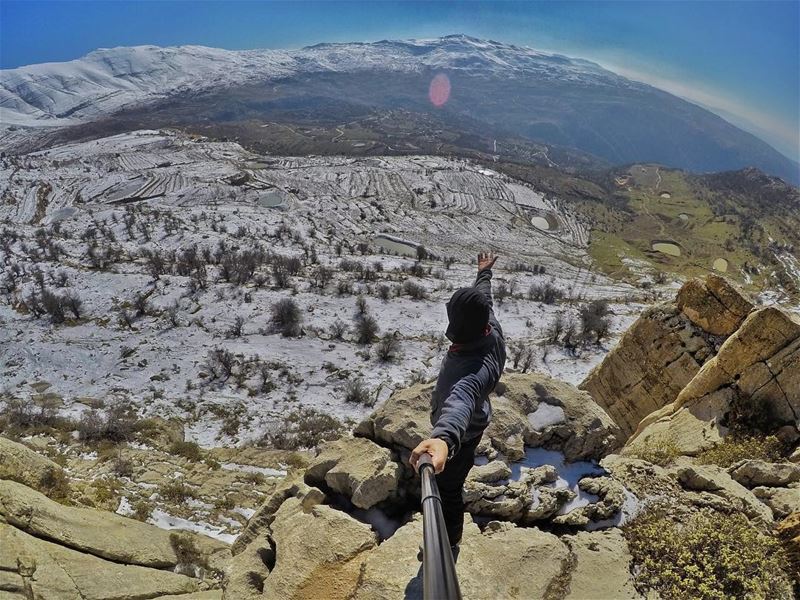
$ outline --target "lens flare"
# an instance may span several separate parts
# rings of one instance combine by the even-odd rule
[[[448,77],[444,74],[437,74],[430,83],[429,90],[429,99],[434,106],[439,107],[443,106],[449,100],[451,89],[451,85]]]

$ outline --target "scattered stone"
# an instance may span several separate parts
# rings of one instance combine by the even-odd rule
[[[752,490],[754,495],[771,508],[776,518],[783,518],[794,512],[800,511],[800,486],[794,484],[792,487],[786,488],[764,487],[757,487]]]
[[[772,463],[760,460],[746,460],[733,465],[729,470],[731,477],[736,481],[749,488],[760,486],[785,487],[792,483],[800,481],[800,466],[792,463]]]
[[[725,501],[726,512],[737,510],[745,514],[749,519],[754,520],[763,525],[769,525],[773,520],[772,510],[763,503],[749,490],[732,479],[724,469],[711,465],[692,465],[679,467],[675,470],[678,480],[687,490],[709,492],[721,498]]]

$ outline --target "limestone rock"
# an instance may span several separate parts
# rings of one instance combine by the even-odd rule
[[[710,465],[692,465],[679,467],[675,471],[678,479],[685,489],[696,491],[708,492],[723,499],[727,510],[736,510],[744,513],[747,517],[764,525],[772,524],[773,516],[771,509],[760,501],[752,492],[732,479],[728,473],[722,468]]]
[[[669,407],[642,420],[627,444],[629,451],[646,444],[671,442],[680,453],[692,455],[717,444],[729,432],[722,424],[736,403],[746,403],[748,411],[758,418],[761,429],[774,430],[786,425],[796,426],[800,412],[800,325],[787,314],[773,307],[752,311],[736,332],[723,343],[715,357],[708,361],[685,387]]]
[[[484,465],[473,467],[468,475],[468,480],[477,482],[490,484],[498,482],[502,480],[507,480],[511,475],[511,470],[507,464],[503,461],[495,460]]]
[[[579,486],[582,490],[595,495],[599,497],[598,501],[575,509],[563,515],[558,516],[552,519],[553,523],[557,524],[577,526],[587,526],[590,522],[609,519],[620,512],[626,499],[624,487],[611,477],[585,477],[579,481]]]
[[[504,439],[513,434],[520,433],[526,446],[543,447],[562,451],[567,461],[599,459],[623,442],[621,431],[608,414],[593,401],[590,395],[568,384],[539,373],[512,373],[504,376],[503,381],[504,387],[502,396],[492,396],[493,406],[506,399],[521,416],[521,428],[509,430],[501,420],[493,421],[486,432],[490,439]]]
[[[457,568],[463,598],[543,598],[548,589],[556,586],[563,573],[569,569],[570,551],[555,535],[543,532],[534,527],[524,528],[508,525],[496,528],[488,527],[482,533],[474,523],[466,523]]]
[[[415,558],[423,538],[421,514],[417,514],[413,520],[399,528],[395,534],[365,556],[364,567],[360,583],[354,594],[354,600],[381,600],[393,598],[422,598],[423,589],[421,564]]]
[[[570,549],[574,558],[574,564],[569,583],[569,590],[565,598],[575,600],[585,600],[595,598],[620,599],[634,599],[643,597],[635,590],[631,573],[631,565],[632,559],[625,538],[617,528],[603,531],[591,532],[581,532],[574,536],[565,536],[562,540],[566,542]]]
[[[772,463],[760,460],[746,460],[738,463],[729,469],[730,474],[733,479],[743,485],[750,488],[758,486],[784,487],[800,480],[800,466],[792,463]]]
[[[746,299],[724,278],[710,273],[704,281],[697,279],[690,280],[681,287],[676,300],[678,308],[696,325],[705,331],[714,335],[729,335],[736,330],[754,306]]]
[[[762,487],[757,487],[752,490],[756,497],[772,509],[773,513],[776,518],[783,518],[794,512],[800,511],[800,485],[796,484],[788,488]]]
[[[541,486],[532,491],[533,500],[523,513],[521,523],[529,525],[535,522],[551,518],[558,513],[565,504],[575,498],[576,494],[572,490],[562,487],[557,488]]]
[[[677,497],[681,492],[681,488],[665,469],[659,466],[639,459],[616,455],[608,455],[600,462],[600,466],[607,471],[637,497],[644,498],[649,496],[666,497]]]
[[[22,577],[35,598],[45,600],[136,600],[161,596],[193,593],[200,591],[200,584],[198,580],[168,571],[107,561],[101,558],[34,537],[10,525],[0,524],[0,572],[4,571],[14,573]]]
[[[30,449],[26,446],[0,436],[0,479],[6,479],[13,480],[40,491],[47,491],[47,478],[55,475],[63,475],[63,469],[53,461]]]
[[[714,358],[708,361],[676,399],[676,409],[701,398],[735,381],[744,396],[751,397],[754,402],[769,403],[777,427],[784,424],[795,424],[800,414],[800,325],[786,313],[774,307],[766,307],[752,312],[737,331],[725,341]]]
[[[776,530],[776,534],[782,542],[787,552],[788,557],[791,564],[790,571],[793,575],[796,584],[800,585],[800,510],[792,513],[777,525]]]
[[[395,393],[380,407],[356,427],[353,434],[371,439],[379,444],[399,449],[404,448],[410,451],[424,439],[427,438],[432,428],[430,421],[432,383],[415,385]]]
[[[625,437],[633,433],[643,418],[674,401],[680,392],[698,372],[703,364],[715,351],[713,342],[701,328],[695,325],[673,304],[665,303],[646,310],[623,335],[618,343],[578,387],[588,392],[597,404],[606,411],[622,430]]]
[[[86,553],[117,562],[159,568],[175,568],[179,560],[170,538],[170,532],[144,523],[108,512],[91,509],[64,506],[53,501],[32,489],[15,482],[0,480],[0,513],[8,523],[28,533]],[[195,546],[207,559],[217,552],[228,554],[228,546],[222,542],[188,533],[196,541]]]
[[[311,485],[326,485],[335,491],[345,495],[355,506],[366,509],[388,498],[397,491],[402,468],[394,459],[392,452],[365,438],[342,438],[323,445],[319,454],[305,472],[305,482]]]
[[[275,546],[275,566],[264,581],[263,593],[266,598],[305,598],[324,597],[331,600],[349,597],[355,590],[363,560],[360,554],[376,546],[376,538],[370,527],[327,505],[318,505],[305,512],[299,499],[289,498],[282,503],[271,525],[271,539]]]

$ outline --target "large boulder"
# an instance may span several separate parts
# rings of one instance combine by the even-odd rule
[[[737,331],[726,340],[715,356],[704,365],[671,404],[643,419],[627,445],[626,452],[633,453],[644,446],[668,443],[682,454],[694,455],[719,443],[728,433],[727,425],[731,411],[748,416],[742,426],[755,425],[764,430],[776,430],[785,426],[796,428],[800,414],[800,325],[790,315],[771,307],[752,311]]]
[[[110,561],[30,535],[10,525],[0,523],[0,573],[19,589],[19,580],[23,582],[25,593],[21,598],[34,598],[44,600],[137,600],[162,596],[193,593],[201,590],[201,581],[169,571]]]
[[[585,600],[593,598],[615,599],[633,599],[642,597],[635,589],[631,575],[632,559],[625,538],[617,528],[604,531],[592,532],[581,532],[576,535],[562,538],[569,547],[574,558],[574,564],[565,598],[569,600]]]
[[[394,459],[393,452],[365,438],[355,438],[345,437],[325,444],[321,447],[320,452],[305,471],[305,480],[309,485],[324,486],[344,495],[357,507],[367,509],[388,498],[397,491],[402,469]]]
[[[174,538],[169,532],[148,524],[107,512],[88,508],[68,507],[55,502],[36,491],[16,482],[0,480],[0,514],[7,523],[30,534],[79,551],[121,563],[160,568],[175,568],[182,560],[176,551]],[[206,564],[220,562],[219,557],[229,557],[228,545],[210,538],[187,533],[184,543],[190,543]]]
[[[746,460],[733,465],[729,470],[731,477],[739,483],[749,488],[760,486],[781,487],[800,481],[800,466],[792,463],[772,463],[761,460]]]
[[[772,487],[762,486],[754,488],[752,491],[755,496],[770,508],[776,518],[783,518],[794,512],[800,512],[800,484],[794,484],[789,487]]]
[[[356,520],[345,513],[326,505],[317,505],[305,510],[300,499],[288,498],[279,508],[272,523],[270,537],[274,545],[275,565],[263,583],[263,595],[267,598],[311,598],[344,599],[352,596],[357,585],[363,561],[361,554],[377,545],[377,539],[370,527]]]
[[[626,437],[630,435],[644,417],[672,402],[703,365],[715,352],[715,341],[674,305],[668,303],[655,306],[645,311],[623,335],[617,344],[577,387],[588,392],[597,404],[606,411],[619,426]]]
[[[593,401],[590,395],[569,384],[539,373],[512,373],[504,376],[491,398],[495,415],[499,413],[506,418],[493,418],[485,434],[499,450],[515,446],[508,440],[520,439],[527,447],[543,447],[561,451],[569,462],[580,460],[599,459],[623,443],[621,431],[608,414]],[[515,454],[524,453],[524,448],[517,446]]]
[[[368,438],[382,445],[410,451],[429,435],[432,428],[430,421],[432,383],[414,385],[395,393],[380,407],[359,424],[354,431],[354,435]]]
[[[620,430],[610,417],[587,394],[568,384],[538,373],[516,374],[505,374],[490,398],[493,410],[492,420],[484,435],[484,440],[511,460],[520,460],[524,455],[525,446],[550,448],[562,451],[568,461],[602,457],[622,442]],[[420,384],[398,392],[355,428],[355,435],[366,437],[381,445],[392,447],[402,452],[410,450],[431,433],[430,412],[432,384]]]
[[[13,480],[40,491],[47,492],[51,486],[51,480],[64,476],[63,469],[56,463],[26,446],[0,436],[0,479]]]
[[[695,279],[689,281],[681,287],[676,300],[678,308],[696,325],[710,334],[727,336],[734,332],[753,308],[752,304],[725,279],[717,275],[709,274],[705,280]]]

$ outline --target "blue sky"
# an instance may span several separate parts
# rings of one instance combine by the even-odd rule
[[[51,2],[0,0],[0,68],[10,68],[31,63],[71,60],[99,47],[144,44],[168,45],[197,44],[232,49],[265,48],[294,48],[325,41],[371,41],[389,38],[430,37],[455,33],[464,33],[592,59],[624,75],[650,83],[711,108],[732,122],[755,133],[795,160],[800,157],[800,0],[715,2],[352,2],[193,2],[157,1]]]

